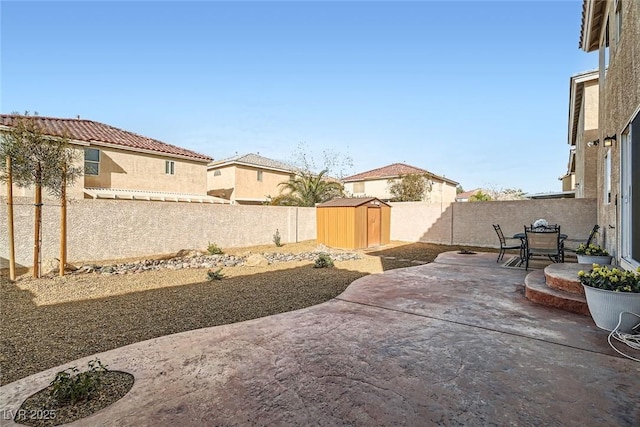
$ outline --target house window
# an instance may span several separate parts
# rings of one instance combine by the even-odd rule
[[[84,175],[99,175],[100,150],[96,149],[89,148],[85,148],[84,153]]]
[[[609,51],[610,42],[609,29],[609,22],[608,18],[606,23],[603,43],[602,48],[603,56],[602,58],[605,77],[608,69],[609,63],[610,52]]]
[[[604,185],[604,200],[605,204],[611,203],[611,153],[608,149],[605,155],[605,162]]]
[[[353,192],[356,193],[364,193],[365,191],[365,183],[363,182],[357,182],[355,183],[353,188],[354,188]]]
[[[175,173],[175,162],[173,161],[168,160],[166,161],[165,162],[165,173],[168,175],[174,175]]]
[[[263,171],[257,171],[257,181],[260,181],[260,183],[263,179]]]
[[[221,176],[221,172],[220,170],[216,170],[213,175],[216,176]]]

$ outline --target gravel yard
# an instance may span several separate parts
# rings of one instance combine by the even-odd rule
[[[268,265],[223,267],[224,280],[207,281],[207,268],[162,269],[130,274],[108,274],[92,273],[68,275],[62,278],[55,276],[35,280],[24,274],[14,284],[2,279],[0,360],[1,386],[40,371],[86,356],[136,342],[183,331],[242,321],[298,309],[321,303],[338,295],[353,281],[365,275],[379,273],[389,269],[416,266],[414,261],[431,262],[441,252],[460,249],[460,247],[420,243],[408,244],[395,242],[380,249],[358,252],[359,259],[335,262],[335,268],[325,269],[313,268],[313,261],[287,261]],[[228,250],[224,253],[243,257],[270,252],[295,253],[316,251],[316,241],[284,245],[279,248],[274,245]],[[488,249],[464,247],[473,250]]]

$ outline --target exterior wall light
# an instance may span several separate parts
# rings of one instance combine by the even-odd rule
[[[605,147],[609,147],[613,145],[617,138],[615,134],[612,136],[606,136],[604,139],[604,145]]]

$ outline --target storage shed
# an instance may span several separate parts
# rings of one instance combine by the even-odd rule
[[[361,249],[390,243],[390,220],[391,206],[376,198],[339,198],[317,205],[317,242],[331,247],[349,249]]]

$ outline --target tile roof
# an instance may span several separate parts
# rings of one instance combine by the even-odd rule
[[[38,121],[45,134],[53,136],[62,136],[66,130],[68,138],[73,140],[99,144],[103,143],[110,144],[136,150],[147,150],[156,152],[166,155],[184,157],[200,161],[212,161],[211,157],[186,149],[179,147],[95,121],[83,119],[59,118],[36,116],[30,116]],[[25,116],[5,114],[0,114],[0,125],[11,126],[14,120]]]
[[[458,183],[449,179],[432,173],[427,170],[419,168],[402,163],[395,163],[390,165],[364,172],[344,178],[344,182],[362,181],[372,179],[385,179],[399,177],[400,175],[415,174],[428,174],[437,179],[457,185]]]
[[[209,169],[222,166],[229,164],[242,164],[260,167],[270,169],[284,170],[285,171],[295,172],[299,169],[286,163],[270,159],[259,155],[259,154],[250,153],[243,155],[239,155],[213,162],[208,165]]]

